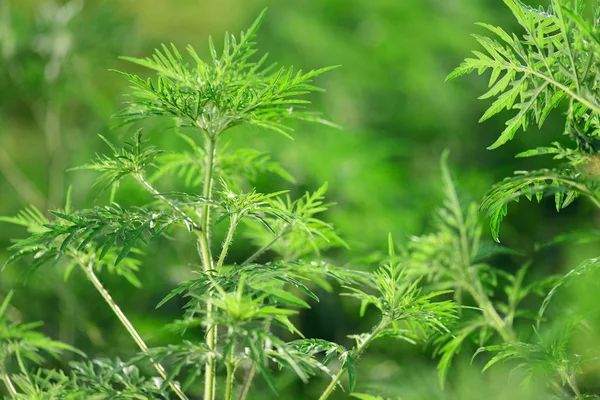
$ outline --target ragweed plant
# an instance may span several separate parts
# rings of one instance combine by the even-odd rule
[[[514,112],[500,136],[489,148],[498,148],[532,125],[542,126],[551,112],[557,109],[566,111],[564,133],[570,144],[554,142],[547,146],[520,152],[517,157],[552,155],[560,164],[536,171],[520,171],[494,186],[484,198],[480,208],[489,215],[493,238],[498,241],[501,221],[507,214],[507,205],[524,197],[541,201],[544,195],[553,195],[557,212],[563,209],[582,196],[600,208],[597,167],[600,147],[598,125],[600,109],[598,88],[600,45],[598,8],[590,12],[580,0],[552,0],[549,9],[534,9],[517,0],[504,0],[522,29],[519,34],[511,34],[501,28],[485,24],[479,24],[489,35],[474,35],[483,49],[473,52],[475,57],[467,59],[447,78],[452,79],[471,72],[490,72],[489,91],[480,98],[495,100],[482,117],[481,122],[507,109]],[[484,369],[502,361],[512,361],[516,371],[528,381],[541,379],[558,398],[592,398],[580,391],[577,375],[584,373],[597,356],[593,350],[575,354],[573,347],[577,341],[593,332],[590,322],[595,310],[566,306],[551,320],[545,316],[550,301],[572,277],[589,273],[598,267],[597,259],[588,260],[565,276],[548,280],[545,285],[549,290],[534,318],[533,331],[527,335],[519,334],[512,327],[514,318],[519,315],[517,304],[536,287],[525,284],[526,266],[513,275],[502,273],[508,280],[505,290],[508,302],[496,305],[487,297],[480,296],[487,291],[482,277],[491,276],[489,267],[477,262],[476,237],[468,220],[459,221],[456,212],[444,213],[445,226],[458,231],[465,241],[463,253],[471,258],[470,265],[464,271],[473,274],[478,270],[477,287],[470,288],[469,277],[458,271],[453,271],[450,263],[439,262],[451,284],[469,291],[484,316],[461,328],[454,337],[440,348],[443,354],[441,365],[442,378],[452,355],[466,338],[483,328],[490,329],[500,335],[499,344],[485,345],[490,331],[479,332],[480,347],[477,353],[492,351],[496,353]],[[436,241],[444,240],[442,236],[424,239],[418,246],[437,246]],[[493,286],[498,285],[493,277]]]
[[[316,113],[305,110],[308,102],[303,96],[319,90],[311,80],[333,67],[304,72],[267,63],[267,57],[256,58],[255,37],[263,16],[238,37],[227,34],[221,53],[210,40],[210,61],[205,61],[189,46],[185,58],[175,46],[164,46],[146,59],[124,58],[157,74],[153,79],[118,71],[134,88],[124,110],[117,114],[126,126],[148,118],[167,118],[177,122],[176,135],[188,144],[188,151],[176,153],[153,147],[138,130],[132,139],[120,146],[101,136],[110,151],[78,169],[98,171],[101,193],[109,191],[108,203],[87,209],[75,210],[69,198],[63,209],[51,211],[48,217],[32,206],[4,221],[25,227],[30,236],[15,242],[8,263],[28,264],[30,272],[47,264],[64,266],[66,276],[79,271],[85,275],[139,348],[139,355],[128,361],[102,359],[71,363],[69,371],[41,370],[17,388],[11,381],[24,382],[29,373],[25,365],[17,375],[3,367],[3,379],[14,399],[31,395],[64,398],[186,398],[202,390],[204,400],[246,398],[257,374],[276,392],[275,372],[279,367],[288,369],[304,382],[319,372],[331,380],[320,399],[327,399],[347,372],[350,392],[354,391],[357,361],[373,341],[386,336],[414,342],[425,340],[432,334],[447,334],[446,324],[456,317],[454,302],[437,297],[450,294],[447,290],[431,292],[423,290],[420,277],[409,274],[390,247],[390,258],[374,273],[362,273],[331,265],[321,258],[321,252],[333,246],[346,246],[333,227],[319,218],[332,205],[325,202],[326,185],[295,200],[284,191],[263,194],[251,188],[250,179],[258,174],[272,173],[293,180],[281,167],[266,155],[250,150],[232,150],[223,141],[235,126],[251,126],[290,136],[289,120],[300,120],[329,124]],[[140,254],[149,243],[179,235],[189,235],[198,254],[190,263],[195,277],[180,283],[158,306],[178,296],[186,301],[181,317],[168,326],[177,333],[203,332],[204,341],[187,339],[151,349],[102,283],[101,274],[107,272],[121,276],[138,288],[142,284],[135,274],[142,266]],[[380,322],[369,332],[350,336],[356,344],[348,349],[336,343],[304,337],[294,324],[294,316],[318,299],[314,287],[331,290],[334,285],[342,285],[350,295],[361,300],[363,312],[371,304],[381,313]],[[257,249],[242,262],[232,262],[229,252],[243,224]],[[126,178],[150,199],[148,203],[125,207],[119,204],[119,186]],[[162,180],[170,175],[179,180],[185,191],[161,191]],[[342,367],[335,375],[327,367],[336,358]],[[152,365],[158,376],[144,376],[144,365]],[[226,226],[225,236],[215,239],[222,225]],[[273,260],[260,264],[267,251]],[[190,244],[180,240],[169,243]]]

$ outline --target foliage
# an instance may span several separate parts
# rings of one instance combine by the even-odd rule
[[[68,191],[64,208],[44,214],[33,205],[1,221],[27,229],[28,237],[15,240],[5,266],[15,264],[30,273],[47,264],[64,267],[65,278],[80,270],[140,350],[127,362],[115,357],[46,363],[43,353],[58,358],[62,351],[76,349],[33,331],[39,325],[21,324],[6,316],[10,295],[0,308],[0,374],[11,398],[188,398],[222,399],[274,396],[292,382],[312,393],[322,377],[329,381],[319,399],[331,397],[347,375],[349,395],[361,399],[397,398],[402,393],[387,391],[381,383],[393,380],[385,363],[369,372],[366,350],[380,351],[378,361],[394,358],[395,340],[429,346],[438,357],[438,378],[445,397],[460,397],[460,389],[450,381],[464,354],[473,347],[472,364],[483,358],[482,373],[501,371],[501,361],[524,386],[534,387],[535,398],[591,398],[596,388],[590,384],[597,355],[590,343],[596,339],[595,307],[584,307],[567,295],[598,268],[598,258],[590,258],[565,275],[539,277],[533,265],[547,266],[535,255],[495,243],[484,236],[477,204],[463,196],[451,175],[445,153],[441,162],[444,203],[434,216],[434,230],[397,246],[389,236],[387,255],[369,257],[340,266],[333,255],[349,247],[325,218],[331,216],[326,184],[297,197],[294,190],[263,191],[256,181],[277,176],[292,184],[297,181],[266,152],[236,147],[230,129],[241,126],[270,129],[289,137],[292,119],[331,124],[307,108],[310,93],[320,91],[311,81],[331,67],[307,72],[267,64],[266,57],[256,58],[255,39],[263,14],[239,37],[227,34],[220,53],[211,39],[207,62],[190,46],[185,57],[174,45],[163,46],[147,59],[123,58],[156,74],[153,79],[118,71],[133,88],[126,106],[117,116],[137,130],[121,147],[100,135],[110,152],[77,169],[99,172],[100,194],[110,189],[108,199],[98,195],[96,206],[75,210]],[[475,71],[491,71],[490,90],[483,97],[496,99],[481,120],[486,120],[506,109],[516,112],[491,148],[499,147],[533,124],[542,126],[554,109],[567,110],[565,132],[574,148],[558,142],[522,152],[517,156],[552,155],[560,166],[519,172],[491,188],[480,206],[491,218],[492,238],[499,243],[499,228],[509,204],[523,196],[540,201],[551,193],[559,212],[583,196],[599,206],[597,179],[597,88],[598,14],[590,20],[579,1],[553,0],[549,9],[533,9],[516,0],[504,0],[526,34],[521,37],[482,23],[496,38],[475,37],[485,50],[466,60],[449,78]],[[142,255],[148,250],[162,269],[176,270],[174,287],[157,306],[178,311],[180,318],[165,324],[149,348],[143,333],[111,296],[103,281],[121,277],[139,289],[156,273]],[[342,306],[355,307],[363,322],[345,329],[340,343],[307,333],[300,323],[315,307],[330,320],[343,309],[328,304],[338,290],[350,301]],[[589,242],[597,234],[561,235],[534,249],[541,251],[571,239]],[[177,122],[175,127],[147,135],[137,128],[159,119]],[[243,238],[250,239],[250,252],[232,245]],[[272,394],[260,393],[259,375]],[[372,381],[372,395],[357,385]],[[180,140],[185,148],[167,149],[175,140]],[[249,144],[251,130],[238,130]],[[401,372],[407,377],[418,375],[417,369]]]
[[[480,120],[484,121],[504,110],[516,110],[516,115],[507,121],[505,129],[490,149],[495,149],[513,138],[518,130],[526,130],[532,124],[542,126],[551,112],[563,103],[567,103],[564,133],[574,147],[566,147],[557,141],[548,146],[520,152],[517,157],[549,155],[562,162],[559,167],[530,171],[521,171],[497,184],[487,193],[480,208],[488,213],[493,237],[499,242],[499,227],[507,212],[507,205],[523,196],[531,200],[535,197],[540,203],[544,195],[553,194],[557,212],[567,207],[578,197],[586,197],[599,207],[595,161],[598,155],[597,122],[599,109],[597,99],[598,17],[596,9],[594,19],[587,19],[584,4],[577,0],[552,0],[549,9],[533,9],[517,0],[504,0],[524,32],[522,37],[508,33],[501,28],[481,23],[494,37],[474,35],[485,52],[474,51],[475,57],[467,59],[447,78],[453,78],[475,71],[481,72],[491,71],[488,92],[480,97],[496,99]],[[452,356],[466,339],[482,329],[491,328],[502,337],[498,344],[488,344],[490,333],[479,333],[479,348],[474,355],[490,351],[496,353],[484,367],[483,371],[502,361],[513,361],[513,372],[527,382],[538,381],[558,398],[586,398],[576,377],[584,372],[582,365],[594,358],[593,351],[573,354],[576,332],[589,330],[588,321],[593,315],[593,310],[578,309],[576,305],[563,309],[552,324],[544,315],[556,293],[571,277],[590,273],[597,265],[596,258],[588,260],[564,276],[525,284],[527,263],[503,286],[509,301],[498,304],[483,295],[486,289],[479,273],[479,292],[467,289],[484,316],[460,328],[455,336],[442,345],[441,377],[445,377]],[[525,313],[517,308],[528,295],[550,287],[536,314]],[[536,322],[531,336],[513,330],[513,319],[519,315],[532,317]],[[456,218],[446,218],[446,225],[456,227],[461,232],[469,232]],[[494,270],[489,267],[473,267],[492,274],[492,287],[497,286]],[[463,285],[461,276],[448,275],[454,283]],[[552,243],[563,241],[560,237]]]
[[[533,123],[541,127],[551,112],[563,103],[568,105],[564,133],[574,147],[569,148],[555,142],[551,147],[542,147],[519,153],[518,158],[552,154],[556,160],[563,160],[564,165],[553,169],[518,173],[517,177],[508,179],[495,186],[485,199],[482,208],[490,214],[493,233],[497,241],[500,223],[507,212],[507,204],[524,195],[531,198],[534,194],[539,201],[543,194],[555,194],[557,211],[566,207],[578,196],[583,194],[599,206],[596,173],[596,161],[598,149],[598,115],[600,111],[596,82],[600,73],[596,61],[600,47],[597,35],[598,18],[586,19],[584,3],[578,0],[551,0],[551,7],[546,10],[529,8],[518,0],[504,0],[524,32],[523,36],[512,35],[501,28],[485,24],[479,24],[494,36],[474,35],[486,52],[474,51],[475,58],[466,59],[447,79],[451,79],[475,71],[480,74],[491,70],[489,85],[490,90],[479,98],[495,98],[494,102],[481,118],[480,123],[504,110],[517,110],[517,114],[506,123],[506,128],[490,149],[497,148],[513,138],[519,129],[525,130]]]
[[[305,383],[314,375],[323,374],[332,380],[320,398],[327,399],[346,371],[350,379],[349,391],[354,392],[357,362],[372,340],[391,337],[414,343],[446,330],[445,324],[456,317],[453,301],[436,299],[449,291],[423,292],[420,277],[409,277],[400,262],[387,262],[371,274],[333,266],[322,259],[322,252],[334,246],[347,246],[331,225],[318,218],[333,205],[325,200],[327,184],[294,200],[286,191],[267,193],[245,188],[256,175],[272,172],[291,181],[291,177],[266,155],[249,149],[231,149],[222,143],[223,132],[239,124],[253,125],[289,135],[288,119],[327,122],[303,108],[309,103],[300,97],[318,90],[310,81],[331,67],[307,72],[265,65],[266,56],[254,62],[254,39],[264,14],[238,38],[227,34],[220,56],[210,40],[211,62],[204,62],[190,46],[187,50],[194,63],[188,64],[175,46],[164,46],[150,59],[124,59],[155,71],[157,79],[146,79],[119,71],[135,89],[125,110],[118,114],[128,124],[151,117],[170,117],[179,121],[178,134],[190,151],[168,153],[142,139],[141,129],[121,147],[100,136],[112,151],[79,168],[102,173],[98,182],[111,191],[108,204],[73,211],[70,195],[63,210],[52,211],[49,219],[33,207],[2,221],[26,227],[30,236],[15,242],[7,264],[28,260],[32,270],[48,263],[65,265],[67,277],[76,267],[84,273],[137,345],[141,353],[128,362],[99,359],[71,363],[67,371],[40,370],[33,379],[25,368],[6,382],[16,381],[13,395],[77,395],[93,398],[188,398],[185,392],[198,392],[200,377],[204,377],[204,399],[231,398],[238,389],[242,400],[250,392],[256,371],[262,376],[273,392],[277,393],[276,370],[288,369]],[[160,306],[180,295],[186,300],[182,318],[169,324],[170,330],[185,336],[180,341],[151,349],[109,293],[98,274],[104,270],[122,276],[139,288],[142,284],[135,274],[142,265],[136,257],[143,245],[171,235],[188,235],[195,241],[200,263],[195,279],[184,281],[160,302]],[[334,342],[304,337],[293,321],[301,310],[320,300],[315,289],[330,291],[338,284],[360,300],[362,313],[370,303],[381,312],[381,321],[371,332],[349,336],[356,344],[348,349]],[[241,263],[230,262],[229,251],[243,221],[257,249]],[[125,206],[119,204],[121,183],[128,179],[152,199],[143,205]],[[160,191],[156,187],[168,173],[174,173],[188,191]],[[229,225],[219,247],[212,243],[225,220]],[[327,368],[335,358],[342,363],[337,376]],[[140,366],[151,364],[159,376],[146,376]],[[267,264],[257,262],[268,250],[277,255]],[[225,381],[217,387],[219,367],[225,368]],[[202,187],[201,195],[190,189],[196,186]],[[240,371],[245,369],[247,377],[241,382]],[[197,330],[205,337],[198,339]]]

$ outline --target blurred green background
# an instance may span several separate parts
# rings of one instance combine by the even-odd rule
[[[201,55],[208,55],[207,38],[211,34],[219,44],[225,30],[236,33],[248,27],[263,7],[269,8],[258,38],[260,52],[269,52],[273,61],[306,69],[338,64],[342,66],[318,78],[317,84],[327,91],[312,98],[314,107],[343,129],[304,124],[295,125],[295,142],[261,130],[235,130],[231,142],[267,151],[297,178],[296,186],[267,176],[254,183],[261,190],[289,189],[298,194],[329,182],[329,198],[338,204],[327,215],[352,248],[327,255],[331,262],[343,264],[385,248],[388,231],[399,241],[427,231],[433,211],[441,202],[439,158],[445,147],[451,150],[451,166],[464,193],[478,200],[491,184],[517,170],[535,168],[543,160],[512,159],[519,151],[560,139],[563,123],[557,112],[540,133],[533,129],[496,151],[485,150],[503,128],[503,115],[479,126],[478,119],[489,103],[476,100],[488,81],[474,76],[444,84],[445,77],[476,45],[470,34],[478,30],[474,23],[480,20],[514,30],[514,22],[502,1],[480,0],[253,0],[168,0],[74,1],[66,3],[0,0],[0,215],[12,215],[29,203],[43,210],[61,207],[69,184],[73,185],[74,207],[81,208],[100,203],[92,172],[64,172],[87,161],[108,148],[97,136],[98,132],[117,143],[129,138],[132,130],[111,128],[117,122],[110,117],[120,109],[128,86],[111,68],[145,74],[136,67],[119,60],[118,55],[146,57],[159,43],[192,44]],[[87,354],[126,358],[136,352],[133,343],[84,277],[75,273],[66,283],[61,270],[47,266],[26,279],[16,266],[10,266],[0,274],[0,297],[15,288],[14,311],[24,321],[43,320],[45,333],[83,349]],[[513,396],[500,371],[479,375],[480,365],[469,366],[469,355],[453,367],[449,386],[444,393],[437,386],[435,364],[430,351],[389,342],[376,345],[362,362],[358,389],[409,399],[504,399]],[[177,301],[155,311],[156,303],[190,273],[188,252],[168,242],[148,250],[139,276],[144,286],[135,290],[125,281],[104,273],[102,277],[116,300],[151,344],[162,344],[173,339],[159,328],[181,315]],[[527,202],[514,206],[502,229],[508,243],[531,255],[534,244],[576,227],[594,227],[591,207],[580,201],[560,215],[554,212],[551,200],[539,206]],[[345,335],[370,329],[369,320],[359,320],[354,304],[324,293],[321,303],[302,315],[298,322],[305,334],[348,343]],[[534,277],[569,269],[594,249],[566,246],[535,254]],[[308,386],[284,375],[279,382],[283,398],[314,398],[326,381],[315,379]],[[146,123],[146,136],[155,144],[170,149],[182,148],[168,121]],[[7,258],[11,238],[23,237],[23,231],[3,224],[0,229],[0,263]],[[145,193],[126,186],[122,198],[131,204],[146,202]],[[243,239],[236,240],[231,259],[243,259],[251,250]],[[259,380],[252,398],[268,398],[272,395]],[[507,270],[523,260],[503,259]]]

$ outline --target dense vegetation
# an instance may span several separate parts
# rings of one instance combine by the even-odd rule
[[[265,15],[264,10],[250,28],[217,44],[210,38],[207,52],[165,44],[143,58],[121,57],[124,62],[113,74],[129,84],[126,100],[111,137],[100,115],[108,108],[107,94],[94,88],[90,73],[121,45],[118,36],[126,27],[111,5],[95,6],[96,25],[80,2],[40,7],[37,23],[32,25],[24,9],[11,10],[9,2],[2,2],[3,87],[18,89],[19,96],[3,98],[5,111],[26,109],[43,133],[47,180],[41,188],[5,149],[0,152],[0,167],[10,190],[29,206],[0,220],[13,227],[2,280],[7,294],[0,306],[0,375],[7,398],[63,399],[72,398],[320,398],[458,398],[581,399],[598,397],[598,260],[593,248],[599,237],[592,216],[600,205],[598,180],[600,15],[577,0],[553,0],[545,7],[533,8],[516,0],[503,1],[518,26],[508,29],[482,23],[475,39],[480,47],[447,77],[449,81],[472,72],[490,75],[484,100],[491,99],[479,122],[495,119],[507,121],[490,149],[500,153],[521,136],[537,137],[516,152],[518,159],[551,154],[553,162],[535,161],[491,187],[480,202],[453,179],[450,155],[481,151],[447,144],[451,151],[434,151],[431,189],[416,175],[399,183],[410,200],[382,207],[378,198],[395,189],[386,167],[375,163],[379,153],[394,158],[397,147],[379,146],[376,137],[352,138],[352,115],[340,121],[318,111],[323,87],[348,93],[353,88],[326,84],[341,68],[307,69],[282,66],[257,49],[255,41]],[[348,179],[312,184],[324,168],[336,169],[328,145],[343,159],[354,155],[348,147],[359,144],[370,173],[337,170]],[[77,142],[102,149],[86,162],[71,154]],[[515,204],[522,198],[536,201],[568,217],[562,222],[547,211]],[[411,215],[412,222],[377,233],[383,220],[396,221],[397,215]],[[425,205],[440,203],[435,212],[420,216],[417,208],[402,210],[420,199]],[[428,221],[422,235],[409,237],[404,229],[422,218]],[[106,48],[85,56],[95,35],[104,35]],[[104,133],[97,137],[81,132],[96,117]],[[37,308],[51,329],[30,322]],[[394,21],[388,6],[372,7]],[[343,210],[360,199],[360,213]],[[384,104],[363,105],[381,113],[385,115]],[[577,261],[556,257],[575,250]],[[391,122],[372,119],[373,130]],[[513,209],[528,217],[511,221]],[[340,131],[337,122],[350,124],[350,131]],[[340,204],[328,202],[330,189]],[[509,170],[522,166],[507,160]]]

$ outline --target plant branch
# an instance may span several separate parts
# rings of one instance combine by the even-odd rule
[[[460,256],[462,263],[462,271],[466,278],[466,288],[471,294],[482,310],[485,317],[491,319],[492,324],[503,339],[510,342],[515,342],[514,334],[506,329],[506,323],[500,316],[482,287],[481,279],[476,269],[472,264],[472,260],[469,239],[469,234],[467,230],[468,221],[463,212],[458,194],[455,186],[452,184],[448,186],[448,194],[450,202],[451,210],[454,214],[457,221],[460,240]],[[448,170],[444,169],[447,182],[452,182],[450,174]]]
[[[356,349],[354,355],[357,360],[370,344],[373,340],[388,324],[387,320],[382,319],[378,326],[372,331],[369,335]],[[319,398],[319,400],[325,400],[332,394],[339,383],[341,378],[348,369],[342,366],[336,375]]]
[[[129,320],[109,294],[93,271],[92,265],[86,265],[81,260],[77,259],[79,265],[112,310],[143,353],[149,354],[149,348]],[[161,364],[150,358],[153,365],[162,378],[168,381],[171,388],[181,400],[188,400],[187,396],[182,391],[178,385],[169,380],[168,375],[165,369]]]
[[[238,400],[245,400],[248,394],[254,378],[256,374],[256,368],[255,363],[251,361],[251,365],[244,379],[244,381],[240,390],[240,394],[239,395]],[[267,320],[264,324],[264,331],[266,332],[270,331],[271,321]]]
[[[171,208],[178,214],[184,218],[188,224],[198,231],[202,231],[202,228],[196,223],[180,208],[170,200],[163,195],[154,188],[150,183],[146,181],[141,173],[135,175],[136,180],[149,192]]]
[[[259,256],[271,248],[275,243],[289,232],[289,226],[285,226],[283,230],[280,232],[269,242],[263,246],[241,263],[240,266],[243,266],[248,264],[253,261]]]
[[[15,388],[10,377],[7,373],[2,374],[2,378],[5,383],[5,385],[12,398],[16,398],[16,396],[18,393]]]
[[[232,215],[229,228],[224,242],[222,246],[221,252],[216,265],[215,270],[218,274],[223,264],[232,241],[234,233],[238,223],[237,215]]]
[[[568,384],[571,389],[572,389],[578,400],[583,400],[584,398],[581,393],[577,385],[571,378],[569,374],[561,370],[561,374]]]
[[[254,364],[255,363],[252,363],[247,373],[243,383],[241,389],[240,393],[238,397],[238,400],[245,400],[250,388],[256,372],[256,368]]]
[[[554,79],[534,69],[526,67],[521,66],[517,66],[497,62],[488,64],[491,66],[495,65],[497,67],[509,70],[512,70],[536,76],[544,80],[550,84],[563,91],[572,98],[585,106],[596,113],[600,113],[600,106],[592,103],[570,89],[570,88]]]

